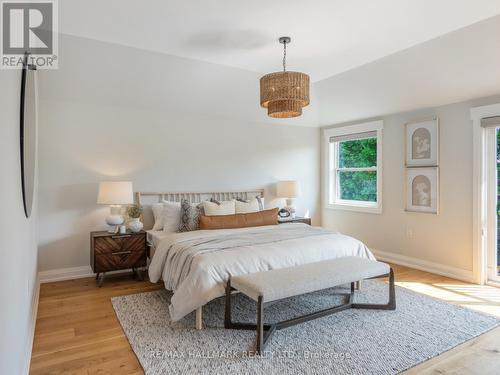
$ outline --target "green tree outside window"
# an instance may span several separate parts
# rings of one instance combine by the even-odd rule
[[[377,172],[374,170],[361,170],[357,171],[352,169],[359,168],[375,168],[377,165],[377,138],[368,138],[365,139],[342,141],[338,143],[338,167],[339,199],[346,200],[372,202],[377,202]],[[342,170],[347,168],[349,170]]]

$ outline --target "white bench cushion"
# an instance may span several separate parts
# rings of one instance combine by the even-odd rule
[[[231,277],[231,286],[253,299],[257,301],[259,296],[263,296],[263,302],[268,302],[299,295],[321,290],[361,280],[388,274],[391,267],[385,263],[353,256],[349,256],[291,267]]]

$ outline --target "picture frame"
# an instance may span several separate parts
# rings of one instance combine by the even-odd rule
[[[418,168],[406,168],[406,212],[416,212],[438,214],[439,212],[439,167],[422,167]]]
[[[411,122],[405,124],[405,139],[406,167],[437,166],[439,165],[439,121],[437,117],[430,118]]]

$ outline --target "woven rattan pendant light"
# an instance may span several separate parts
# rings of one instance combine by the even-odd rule
[[[286,71],[286,45],[291,42],[291,37],[281,37],[278,41],[284,45],[283,64],[283,71],[271,73],[264,76],[260,79],[260,102],[261,106],[268,109],[268,116],[276,118],[287,118],[300,116],[302,113],[302,108],[309,104],[309,76],[305,73],[290,71]]]

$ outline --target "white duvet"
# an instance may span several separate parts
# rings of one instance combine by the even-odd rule
[[[368,248],[361,242],[351,237],[316,228],[300,223],[288,223],[290,224],[237,229],[205,230],[170,234],[161,239],[158,244],[149,268],[149,276],[152,283],[163,279],[167,289],[174,291],[169,309],[172,321],[176,321],[199,307],[224,294],[224,285],[231,274],[232,276],[293,266],[346,256],[357,256],[370,259],[376,259]]]

